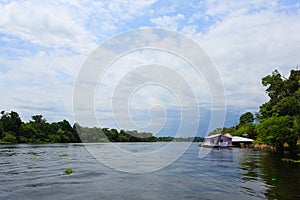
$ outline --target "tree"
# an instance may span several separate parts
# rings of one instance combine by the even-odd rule
[[[3,124],[0,120],[0,140],[3,136],[4,128],[3,129]]]
[[[275,103],[282,97],[284,93],[283,86],[284,82],[282,78],[282,75],[276,70],[275,69],[272,73],[272,75],[269,75],[263,78],[262,79],[262,85],[266,87],[267,87],[266,92],[270,98],[272,102],[276,102]]]
[[[42,115],[34,115],[36,116],[32,116],[32,118],[33,122],[37,124],[41,124],[46,123],[46,119],[44,119]]]
[[[44,128],[45,123],[46,125],[47,120],[42,117],[44,116],[40,115],[35,115],[31,117],[33,121],[28,122],[31,124],[32,124],[33,127],[37,130],[42,131]]]
[[[242,115],[241,116],[239,119],[239,123],[241,124],[252,123],[254,122],[254,116],[251,112],[247,112]]]
[[[257,137],[257,133],[255,129],[255,124],[249,123],[239,124],[237,131],[236,129],[235,135],[246,137],[248,137],[254,139]]]
[[[295,136],[291,128],[293,126],[293,122],[291,117],[290,116],[286,116],[276,117],[275,116],[262,120],[262,122],[261,123],[257,125],[256,129],[258,133],[258,137],[259,141],[268,144],[275,146],[278,152],[283,153],[284,149],[284,144],[286,143],[291,144],[297,142],[297,140],[294,140],[294,136]]]
[[[49,124],[45,118],[44,119],[42,115],[35,115],[31,117],[32,119],[33,120],[28,122],[32,125],[32,126],[37,132],[39,140],[46,142],[50,142],[49,139],[49,135],[51,132],[51,124]]]
[[[119,134],[117,129],[111,129],[110,134],[109,140],[112,142],[118,142],[119,138]]]
[[[10,131],[14,133],[15,133],[17,142],[21,141],[20,140],[20,129],[22,122],[18,113],[13,111],[9,112],[11,113],[6,113],[2,111],[1,113],[2,115],[0,121],[3,125],[3,130],[4,132],[8,132]]]
[[[281,76],[279,72],[276,69],[272,74],[267,76],[262,79],[262,84],[267,87],[266,92],[270,96],[270,101],[267,102],[260,106],[260,111],[259,116],[260,119],[267,118],[273,116],[283,116],[288,115],[292,116],[299,115],[300,113],[300,70],[292,70],[288,79]]]
[[[217,128],[215,129],[208,134],[208,136],[209,136],[217,134],[222,134],[222,128]]]
[[[262,84],[267,87],[266,91],[270,98],[269,101],[260,106],[260,111],[258,116],[261,122],[257,127],[258,137],[261,141],[269,143],[275,146],[279,151],[283,151],[284,144],[288,145],[289,152],[294,153],[296,149],[297,142],[300,138],[300,131],[299,127],[300,119],[300,70],[291,70],[289,78],[284,78],[276,69],[272,74],[267,76],[262,79]]]

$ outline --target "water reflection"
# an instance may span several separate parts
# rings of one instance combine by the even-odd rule
[[[262,157],[260,164],[260,168],[262,172],[262,179],[271,187],[264,193],[268,199],[300,199],[300,167],[299,163],[295,163],[282,161],[278,155],[272,153]]]
[[[252,150],[241,150],[238,161],[240,166],[240,172],[243,176],[242,179],[249,185],[253,182],[260,185],[266,189],[262,192],[267,199],[300,199],[300,164],[296,163],[283,161],[278,155],[274,153],[264,152]]]

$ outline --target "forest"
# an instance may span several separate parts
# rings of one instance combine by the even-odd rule
[[[171,141],[175,142],[190,141],[198,142],[203,140],[199,137],[191,138],[192,137],[187,138],[161,137],[155,137],[152,133],[148,132],[128,131],[113,129],[92,127],[94,128],[87,127],[83,127],[76,123],[72,127],[67,120],[57,122],[49,123],[47,121],[42,115],[36,115],[32,116],[30,121],[25,123],[21,119],[18,113],[14,111],[8,112],[2,111],[0,121],[0,144],[15,143],[37,143],[35,144],[44,143],[78,143],[83,142],[87,143],[98,142],[164,142]]]

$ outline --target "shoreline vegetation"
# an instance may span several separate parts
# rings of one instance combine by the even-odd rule
[[[83,127],[76,123],[73,126],[66,120],[50,123],[41,115],[37,115],[30,117],[33,119],[28,122],[23,122],[18,113],[14,111],[8,112],[2,111],[0,121],[0,144],[14,144],[23,143],[36,144],[59,143],[87,143],[110,142],[171,142],[169,141],[178,142],[200,142],[204,139],[200,137],[176,138],[170,136],[162,137],[156,137],[150,132],[127,131],[114,129],[92,127],[94,128],[87,127]]]
[[[236,126],[217,128],[208,135],[229,133],[234,136],[248,137],[254,140],[253,148],[266,149],[270,149],[281,154],[287,153],[292,155],[296,155],[300,148],[300,70],[291,70],[289,78],[283,77],[276,69],[271,74],[262,78],[262,85],[267,87],[266,92],[269,97],[269,101],[261,105],[259,111],[254,114],[250,112],[246,112],[240,116],[239,122]],[[67,120],[50,123],[41,115],[36,115],[28,122],[23,122],[18,113],[14,111],[8,112],[2,111],[0,121],[0,144],[29,143],[62,143],[117,142],[185,142],[189,141],[198,142],[202,142],[204,138],[198,137],[192,138],[156,137],[150,132],[127,131],[107,128],[97,128],[83,127],[76,123],[72,127]]]

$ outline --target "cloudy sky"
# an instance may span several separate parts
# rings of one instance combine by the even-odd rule
[[[291,69],[296,68],[299,63],[300,41],[300,3],[296,0],[255,0],[251,1],[241,0],[219,1],[215,0],[175,1],[168,0],[160,1],[153,0],[145,1],[120,0],[100,1],[81,0],[65,1],[61,0],[53,1],[26,0],[22,1],[1,0],[0,5],[0,76],[1,110],[9,111],[14,110],[18,112],[24,121],[28,121],[32,115],[41,114],[50,122],[66,119],[74,123],[73,108],[73,94],[75,83],[85,61],[95,48],[111,38],[127,31],[143,27],[154,27],[175,31],[190,38],[203,48],[215,65],[223,83],[226,99],[226,111],[225,126],[236,125],[240,114],[249,111],[253,112],[258,111],[259,105],[268,100],[261,83],[261,78],[271,73],[274,69],[278,69],[284,76],[288,76]],[[113,91],[112,85],[117,85],[123,76],[127,76],[126,81],[130,80],[133,85],[136,78],[130,79],[129,71],[130,67],[149,63],[153,63],[153,56],[165,65],[175,66],[175,71],[184,77],[188,84],[192,85],[198,99],[204,98],[213,91],[205,91],[205,77],[198,79],[186,63],[165,53],[157,54],[157,52],[146,51],[132,53],[128,56],[115,61],[111,72],[107,70],[107,78],[103,77],[102,86],[95,89],[95,113],[101,126],[129,129],[136,128],[122,123],[116,123],[112,115],[106,108],[112,98],[109,91]],[[136,89],[128,102],[129,112],[135,124],[143,130],[149,123],[162,122],[166,128],[160,135],[172,135],[180,122],[180,113],[176,104],[178,100],[168,88],[163,88],[159,85],[147,84],[141,89]],[[209,104],[204,100],[198,104],[201,112],[199,134],[205,134],[211,117]],[[152,126],[149,131],[159,131],[158,127]],[[118,115],[119,110],[114,110],[114,114]],[[120,67],[127,63],[127,67]],[[105,95],[111,98],[105,99]],[[200,88],[195,87],[198,83]],[[191,123],[195,122],[190,118]]]

